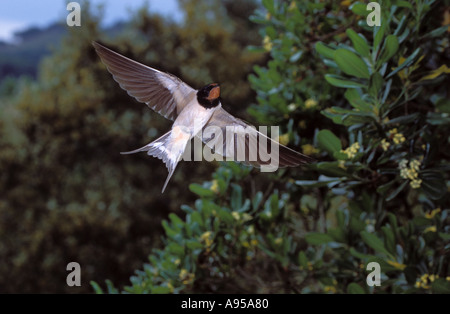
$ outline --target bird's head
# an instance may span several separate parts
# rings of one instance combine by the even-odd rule
[[[197,92],[197,99],[198,101],[203,107],[208,108],[212,108],[217,106],[220,102],[220,85],[217,83],[214,83],[206,85]]]

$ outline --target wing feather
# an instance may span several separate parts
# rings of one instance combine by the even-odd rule
[[[311,157],[304,155],[274,141],[257,130],[245,122],[233,116],[222,108],[218,108],[214,113],[211,118],[205,126],[205,128],[213,126],[221,128],[222,136],[210,136],[201,140],[209,147],[218,153],[217,148],[222,147],[222,151],[221,155],[254,167],[258,167],[271,164],[271,161],[261,157],[259,148],[265,143],[267,152],[272,158],[278,158],[279,168],[288,167],[294,167],[302,164],[306,164],[315,161]],[[238,160],[242,155],[237,154],[237,150],[245,149],[245,157]],[[273,144],[275,149],[278,148],[278,153],[270,151]],[[229,130],[227,135],[227,125]],[[251,152],[257,152],[252,155]]]
[[[152,109],[169,119],[174,120],[181,111],[196,95],[196,90],[195,90],[175,76],[160,71],[130,59],[115,52],[94,41],[93,45],[101,59],[115,80],[118,82],[122,89],[126,90],[129,95],[146,104]]]

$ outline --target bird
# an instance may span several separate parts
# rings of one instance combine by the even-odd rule
[[[188,143],[195,136],[199,137],[203,143],[220,156],[251,166],[260,168],[269,167],[276,163],[276,168],[293,167],[314,162],[313,158],[300,153],[281,144],[260,132],[253,126],[245,121],[235,117],[223,109],[220,94],[220,83],[210,83],[199,89],[193,88],[174,75],[161,71],[128,58],[94,41],[92,43],[99,57],[120,87],[137,100],[173,122],[171,129],[159,138],[144,146],[135,150],[121,153],[126,155],[145,151],[149,155],[160,159],[164,162],[168,170],[168,176],[160,193],[164,192],[183,154]],[[208,128],[213,128],[222,132],[218,137],[215,133],[207,135],[201,132]],[[264,145],[267,149],[266,155],[271,154],[271,160],[259,153],[254,153]]]

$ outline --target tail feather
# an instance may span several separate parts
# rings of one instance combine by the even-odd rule
[[[178,163],[178,160],[176,163],[170,164],[170,162],[168,166],[166,163],[169,172],[166,180],[162,189],[161,193],[164,193],[165,190],[168,184],[168,183],[174,172]]]
[[[132,154],[140,152],[154,150],[155,148],[160,146],[164,144],[164,143],[170,135],[171,131],[169,131],[156,140],[142,147],[132,151],[124,152],[119,153],[122,154]],[[149,153],[147,153],[150,155],[153,155]]]
[[[170,136],[172,131],[168,132],[156,140],[150,143],[145,146],[132,151],[126,152],[121,152],[121,154],[131,154],[146,151],[148,155],[158,158],[164,162],[169,172],[168,176],[165,182],[161,193],[164,193],[169,181],[172,176],[183,153],[186,146],[187,142],[183,143],[178,143],[174,144]]]

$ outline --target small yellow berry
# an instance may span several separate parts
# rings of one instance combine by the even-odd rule
[[[385,140],[387,139],[383,139],[381,142],[381,146],[384,151],[387,151],[388,149],[391,144],[387,141]]]
[[[296,2],[294,1],[292,1],[289,6],[288,9],[288,11],[291,11],[297,8]]]
[[[341,150],[341,154],[342,153],[346,154],[349,159],[355,158],[356,154],[360,148],[360,146],[358,142],[353,143],[351,146],[344,150]]]
[[[279,138],[279,143],[283,145],[287,145],[289,142],[289,135],[287,132],[286,134],[280,135]]]
[[[402,159],[399,163],[399,168],[402,169],[406,168],[408,164],[408,160],[404,159]]]
[[[211,231],[207,231],[202,234],[200,238],[202,242],[204,242],[206,247],[208,248],[212,245],[213,241],[212,237],[212,233]]]
[[[396,144],[400,144],[404,142],[406,140],[404,136],[402,135],[404,134],[398,133],[396,134],[395,134],[393,138],[393,142]]]
[[[391,136],[397,134],[398,132],[397,128],[395,128],[389,131],[388,132],[389,135]]]
[[[415,179],[411,181],[410,184],[411,188],[416,189],[420,188],[422,181],[421,179]]]
[[[312,155],[316,153],[318,153],[318,149],[317,149],[313,146],[310,144],[304,144],[306,145],[302,145],[302,150],[303,154],[308,155]]]
[[[419,171],[421,163],[419,160],[414,160],[410,161],[410,168],[415,169],[413,170]]]
[[[324,292],[327,293],[336,293],[336,288],[333,286],[325,286],[324,288]]]
[[[219,187],[218,182],[217,180],[213,180],[212,183],[212,184],[210,188],[210,190],[214,192],[214,193],[218,193],[219,191]]]
[[[273,47],[273,44],[268,36],[265,36],[263,40],[263,46],[266,51],[271,51]]]
[[[312,108],[316,106],[317,106],[318,102],[316,100],[312,99],[307,99],[305,102],[305,108],[310,109],[308,108]]]
[[[171,282],[168,282],[167,285],[171,293],[175,292],[174,291],[174,287]]]

